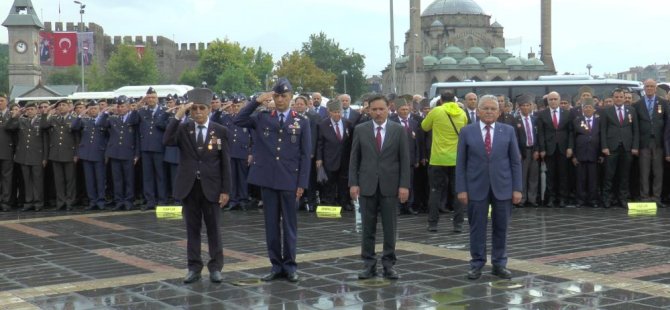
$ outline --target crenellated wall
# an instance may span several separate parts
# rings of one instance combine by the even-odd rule
[[[147,46],[152,48],[156,55],[156,63],[162,80],[158,82],[165,84],[177,83],[181,75],[186,69],[195,67],[198,61],[200,51],[205,50],[209,43],[197,42],[199,43],[183,43],[179,44],[163,36],[142,36],[138,35],[132,36],[128,35],[124,36],[110,36],[105,34],[103,27],[94,23],[84,23],[83,30],[93,32],[95,49],[93,56],[93,60],[104,73],[107,62],[115,50],[122,44],[139,45]],[[60,22],[44,22],[44,31],[54,32],[59,31],[78,31],[79,23],[68,22],[64,23]],[[50,66],[42,66],[44,79],[45,77],[48,84],[48,75],[53,72],[66,69]]]

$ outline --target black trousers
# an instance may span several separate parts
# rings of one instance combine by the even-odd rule
[[[56,195],[56,207],[73,206],[76,197],[75,162],[59,162],[53,161],[52,165]]]
[[[381,214],[383,233],[383,250],[381,259],[382,264],[385,268],[392,267],[396,262],[396,256],[395,252],[397,228],[397,207],[399,203],[397,195],[391,196],[382,196],[379,187],[373,196],[360,196],[359,198],[363,232],[362,233],[362,238],[361,257],[366,267],[369,268],[376,265],[375,243],[375,239],[378,217],[378,213]]]
[[[348,166],[346,167],[342,167],[337,171],[330,171],[326,170],[328,181],[322,186],[319,192],[321,199],[321,205],[341,206],[350,205],[350,197],[348,183]]]
[[[10,199],[12,191],[13,171],[14,166],[14,162],[10,159],[8,160],[0,160],[0,204],[3,206],[10,206]]]
[[[29,207],[42,208],[44,205],[44,188],[43,177],[44,169],[42,165],[21,165],[22,174],[24,182],[25,196],[24,207]]]
[[[576,186],[577,198],[578,202],[591,204],[592,203],[597,203],[598,198],[597,191],[598,180],[597,175],[597,164],[594,162],[579,162],[579,164],[576,168],[577,179]]]
[[[223,267],[223,250],[221,236],[221,212],[218,202],[212,202],[208,201],[203,192],[200,180],[196,180],[190,193],[183,201],[183,213],[186,225],[187,237],[187,248],[188,270],[197,272],[201,271],[204,265],[201,256],[201,233],[202,223],[204,220],[207,234],[210,259],[207,265],[209,272],[221,271]]]
[[[635,179],[629,177],[631,169],[631,165],[633,157],[630,151],[626,151],[623,146],[619,146],[615,149],[610,149],[610,154],[606,159],[606,163],[605,176],[603,184],[603,203],[609,203],[611,199],[624,200],[628,200],[629,192],[629,179],[633,179],[635,184],[639,178]],[[638,169],[632,169],[636,171]]]
[[[544,158],[547,170],[547,182],[546,180],[547,190],[545,196],[546,204],[550,204],[552,199],[556,202],[567,202],[568,194],[568,177],[569,161],[565,155],[556,150],[553,155],[548,155]]]
[[[455,166],[431,166],[428,167],[429,182],[430,187],[428,225],[435,227],[439,220],[439,209],[445,200],[445,194],[449,204],[454,208],[453,225],[461,225],[464,221],[464,207],[457,201],[455,191]]]

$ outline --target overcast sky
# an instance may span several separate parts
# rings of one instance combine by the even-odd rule
[[[82,0],[86,5],[85,22],[94,22],[102,26],[108,35],[160,35],[174,39],[177,43],[206,42],[219,38],[237,41],[245,46],[262,47],[273,54],[275,62],[283,54],[300,48],[310,35],[322,31],[340,43],[341,48],[353,50],[366,56],[366,75],[378,74],[389,62],[389,1],[383,0],[181,0],[144,1],[132,0]],[[666,35],[668,28],[667,12],[670,5],[666,0],[553,0],[553,55],[558,72],[587,73],[586,64],[593,65],[592,74],[614,73],[628,70],[632,66],[654,64],[668,64],[670,60],[670,43]],[[506,47],[513,54],[526,56],[530,48],[537,52],[540,41],[540,0],[475,0],[487,14],[504,26],[505,38],[522,37],[522,45]],[[60,1],[61,14],[59,18],[59,0],[31,0],[41,21],[79,21],[79,7],[72,1]],[[395,0],[395,44],[402,47],[405,33],[409,28],[409,0]],[[0,0],[0,13],[9,11],[13,0]],[[7,43],[7,28],[0,30],[0,42]],[[423,11],[432,1],[423,0],[421,6]]]

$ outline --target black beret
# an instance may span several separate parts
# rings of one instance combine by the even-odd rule
[[[274,93],[281,94],[288,92],[292,92],[292,86],[288,80],[289,79],[287,79],[283,77],[278,79],[276,83],[272,89]]]

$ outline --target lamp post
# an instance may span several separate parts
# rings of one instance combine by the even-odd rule
[[[347,85],[346,80],[348,72],[345,70],[344,70],[340,73],[343,75],[344,87],[344,91],[343,93],[347,94]]]
[[[591,70],[593,66],[591,64],[587,64],[586,69],[587,67],[588,73],[588,75],[591,76]]]
[[[85,65],[84,60],[84,53],[86,52],[83,47],[83,42],[79,41],[79,50],[81,54],[80,58],[81,64],[81,89],[82,93],[85,89],[85,85],[84,68]],[[78,32],[83,32],[84,25],[83,22],[83,16],[86,5],[79,1],[74,0],[74,3],[79,5],[80,9],[79,14],[80,12],[80,25],[78,28]]]

